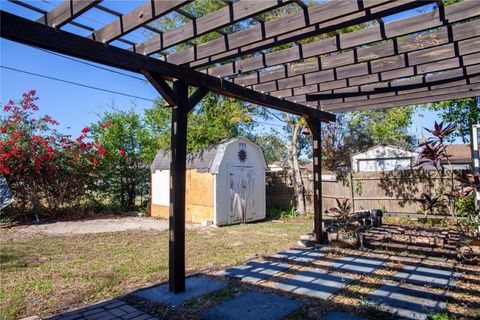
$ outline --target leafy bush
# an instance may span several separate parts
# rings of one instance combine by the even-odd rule
[[[463,197],[459,197],[454,200],[455,206],[456,214],[461,215],[470,215],[474,214],[476,209],[475,206],[475,201],[476,195],[472,193],[473,194],[471,194],[464,198]]]
[[[291,206],[289,209],[285,210],[277,208],[274,208],[267,210],[266,215],[268,219],[278,219],[289,218],[293,218],[298,216],[297,211],[295,207]]]

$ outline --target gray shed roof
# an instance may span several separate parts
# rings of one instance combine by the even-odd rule
[[[201,171],[205,172],[211,170],[216,156],[219,151],[224,151],[229,143],[239,140],[247,141],[253,144],[255,143],[244,137],[237,137],[233,138],[224,140],[218,144],[210,146],[198,152],[191,154],[187,155],[187,169],[197,169],[197,171]],[[171,160],[170,150],[160,149],[157,153],[152,163],[150,168],[152,174],[157,170],[170,170],[170,158]],[[259,148],[261,147],[254,144]]]

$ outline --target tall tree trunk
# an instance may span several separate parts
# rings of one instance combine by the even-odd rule
[[[296,197],[297,213],[300,215],[304,215],[306,211],[305,199],[304,190],[305,192],[303,181],[302,181],[300,168],[298,160],[298,139],[300,132],[301,134],[302,127],[299,122],[295,122],[290,125],[292,130],[292,134],[289,146],[288,147],[289,164],[292,171],[292,177],[295,196]]]

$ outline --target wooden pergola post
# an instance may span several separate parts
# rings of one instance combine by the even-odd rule
[[[173,93],[176,104],[172,109],[171,136],[171,154],[170,177],[170,189],[169,228],[169,285],[170,291],[177,293],[185,291],[185,208],[186,176],[187,136],[188,96],[188,86],[186,81],[178,80],[173,83]]]
[[[312,135],[313,141],[313,194],[314,220],[314,231],[315,239],[316,243],[323,243],[322,216],[322,192],[321,177],[322,173],[321,164],[321,122],[317,119],[309,119],[308,122]]]

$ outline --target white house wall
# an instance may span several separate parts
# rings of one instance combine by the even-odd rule
[[[417,157],[417,153],[395,148],[388,146],[378,146],[380,147],[372,148],[362,153],[354,155],[352,158],[352,171],[370,172],[383,171],[406,170],[410,169],[412,165],[416,162]]]

